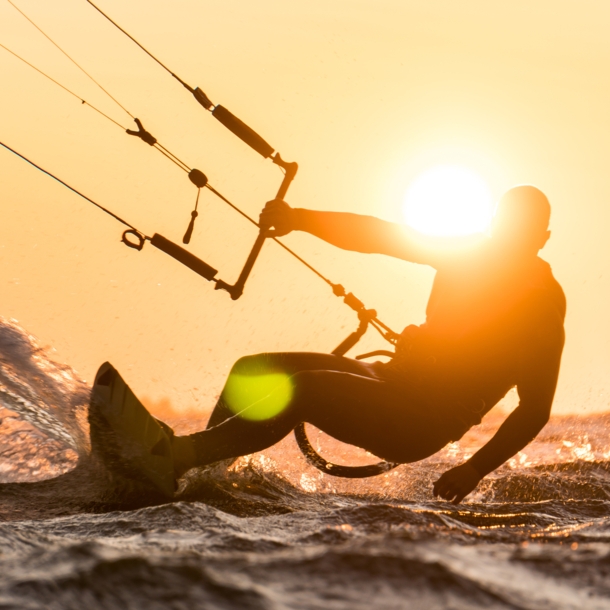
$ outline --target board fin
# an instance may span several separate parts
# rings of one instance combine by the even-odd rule
[[[172,498],[176,488],[172,451],[171,428],[155,419],[140,402],[113,366],[106,361],[98,370],[92,390],[89,413],[92,449],[95,453],[99,454],[110,469],[130,478],[151,484],[167,498]]]

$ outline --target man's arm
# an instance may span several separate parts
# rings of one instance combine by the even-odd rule
[[[295,230],[307,232],[339,248],[364,253],[377,253],[412,262],[437,266],[437,260],[449,249],[454,251],[468,246],[473,239],[430,237],[419,233],[401,224],[385,221],[374,217],[342,212],[330,212],[293,208],[281,200],[269,201],[260,216],[260,225],[265,228],[274,227],[268,235],[278,237]]]
[[[532,345],[524,346],[528,353],[523,356],[517,387],[520,399],[518,407],[512,412],[490,440],[464,464],[448,471],[441,476],[434,486],[434,494],[457,504],[476,487],[482,478],[497,468],[515,455],[537,436],[549,419],[557,382],[564,339],[563,322],[558,312],[552,311],[545,314],[541,312],[537,317],[535,334]]]

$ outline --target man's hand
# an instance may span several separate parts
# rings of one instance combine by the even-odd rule
[[[434,485],[433,491],[434,495],[457,504],[461,502],[468,494],[474,490],[482,478],[476,470],[466,462],[447,471],[438,479]]]
[[[267,236],[271,237],[277,237],[285,235],[289,233],[295,229],[295,212],[287,203],[282,200],[277,199],[268,202],[259,217],[259,224],[262,229],[268,230]],[[269,230],[271,226],[275,229]]]

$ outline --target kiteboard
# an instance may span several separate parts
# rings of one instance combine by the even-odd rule
[[[173,434],[171,428],[155,419],[140,402],[113,366],[107,362],[98,369],[92,391],[89,412],[90,434],[93,453],[101,457],[105,464],[110,470],[137,481],[147,482],[168,498],[172,498],[176,488],[176,479],[174,473],[171,438]]]

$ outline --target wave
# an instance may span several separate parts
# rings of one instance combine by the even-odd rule
[[[373,504],[366,506],[350,500],[346,506],[272,516],[239,518],[201,503],[181,502],[127,512],[77,515],[49,520],[0,525],[4,553],[0,558],[0,607],[81,608],[85,600],[89,608],[160,608],[164,607],[215,608],[405,608],[464,608],[599,609],[608,607],[607,568],[610,558],[607,545],[591,544],[566,536],[559,545],[528,544],[524,527],[521,543],[481,545],[467,516],[476,515],[476,508],[452,512],[438,506]],[[487,518],[488,532],[495,531],[494,519],[516,520],[518,515],[505,512]],[[454,534],[459,529],[464,540]]]

